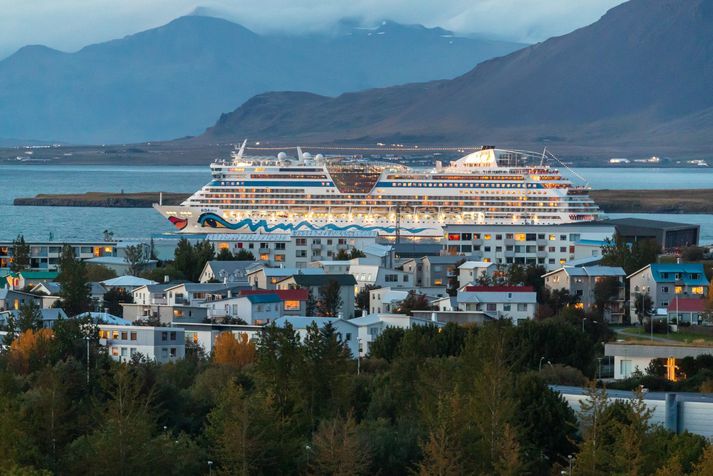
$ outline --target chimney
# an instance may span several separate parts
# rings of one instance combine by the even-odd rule
[[[343,320],[344,319],[343,314],[341,311],[339,313],[338,311],[337,317],[339,320]]]
[[[681,258],[679,257],[677,257],[677,261],[676,259],[677,264],[681,264]]]
[[[227,297],[228,299],[232,298],[232,290],[228,289],[230,290],[227,290]]]
[[[227,285],[228,281],[228,280],[227,276],[223,278],[223,284]]]

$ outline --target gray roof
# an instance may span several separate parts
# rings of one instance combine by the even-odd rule
[[[455,264],[461,261],[465,261],[466,258],[464,256],[450,255],[443,256],[425,256],[424,259],[428,259],[429,262],[433,264]]]
[[[552,275],[558,272],[563,271],[572,276],[596,277],[600,276],[615,277],[625,277],[626,275],[625,271],[620,267],[601,266],[596,265],[594,266],[572,267],[564,267],[545,274],[544,276]]]
[[[657,220],[653,220],[638,218],[620,218],[618,219],[610,219],[604,222],[615,225],[630,226],[644,228],[667,229],[675,229],[697,227],[699,225],[677,222],[673,222]]]
[[[310,275],[299,274],[291,276],[297,285],[307,287],[322,286],[332,281],[336,281],[341,286],[355,286],[357,283],[355,277],[350,274],[334,274]]]
[[[230,290],[234,290],[246,288],[250,287],[245,283],[195,283],[190,282],[188,283],[182,283],[187,292],[218,292]]]
[[[223,270],[227,275],[238,271],[244,272],[251,267],[255,267],[265,264],[261,261],[250,260],[238,261],[222,261],[215,260],[207,262],[207,264],[213,271],[216,276]]]

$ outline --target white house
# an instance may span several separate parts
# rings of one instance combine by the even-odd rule
[[[408,329],[415,325],[435,325],[441,327],[443,324],[426,319],[400,314],[379,313],[371,314],[349,320],[349,322],[358,328],[358,332],[357,336],[359,344],[360,356],[364,356],[369,354],[371,345],[384,330],[389,327]]]
[[[242,282],[247,282],[247,272],[265,265],[263,261],[220,261],[215,260],[206,262],[198,281],[202,283],[215,282],[225,282],[229,283]]]
[[[324,270],[320,268],[273,268],[264,267],[248,271],[247,276],[248,283],[251,287],[259,289],[277,289],[276,283],[284,279],[296,275],[321,275],[325,274]]]
[[[466,286],[457,293],[458,311],[480,311],[494,318],[510,318],[515,325],[520,321],[534,318],[537,305],[537,296],[533,288],[529,286]]]
[[[333,282],[337,282],[339,286],[339,293],[341,300],[341,304],[339,312],[345,319],[354,318],[355,302],[355,291],[356,281],[351,274],[337,274],[331,275],[321,274],[315,275],[295,274],[277,283],[277,288],[282,290],[303,288],[311,292],[315,300],[319,300],[321,288]]]
[[[411,288],[414,286],[413,281],[413,277],[410,273],[399,270],[389,269],[379,265],[365,264],[352,264],[349,268],[349,274],[353,275],[356,280],[358,289],[360,290],[367,286],[376,286],[396,288]]]
[[[221,300],[209,301],[202,305],[208,309],[208,319],[211,321],[220,322],[225,320],[238,318],[243,320],[248,325],[261,325],[268,324],[278,318],[283,314],[283,300],[276,294],[271,293],[269,294],[257,294],[239,295]]]
[[[321,260],[308,263],[308,268],[319,268],[323,270],[325,274],[348,274],[351,263],[351,260]]]
[[[184,329],[186,345],[191,346],[200,347],[208,356],[212,353],[216,337],[225,332],[231,332],[238,340],[242,334],[246,334],[249,340],[256,340],[263,328],[262,326],[256,326],[208,323],[181,323],[175,325]]]
[[[371,314],[392,313],[408,295],[409,291],[405,290],[393,289],[389,287],[384,287],[375,289],[369,291],[370,298],[369,301],[369,313]]]
[[[139,354],[150,360],[160,363],[166,363],[185,358],[185,336],[183,328],[170,327],[133,326],[119,325],[99,325],[99,341],[101,345],[105,346],[110,357],[115,360],[125,362],[131,359],[134,355]]]
[[[497,270],[497,265],[491,262],[477,261],[467,261],[459,266],[458,267],[458,277],[460,286],[465,286],[463,285],[478,283],[479,279],[483,277],[492,277],[494,272]]]

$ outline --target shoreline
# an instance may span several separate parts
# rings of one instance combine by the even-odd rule
[[[713,214],[713,189],[646,190],[591,190],[590,195],[605,213],[655,213],[678,214]],[[159,202],[159,194],[163,193],[163,205],[178,205],[192,194],[188,193],[162,192],[112,193],[102,192],[89,192],[81,194],[39,194],[34,197],[14,198],[13,205],[18,206],[92,207],[115,208],[151,208],[153,204]]]

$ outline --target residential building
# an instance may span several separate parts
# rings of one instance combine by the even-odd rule
[[[40,241],[36,242],[26,242],[30,247],[30,271],[57,271],[63,246],[68,245],[73,248],[75,256],[81,260],[104,256],[116,256],[116,242],[73,242],[61,243],[53,241],[44,242]],[[0,242],[0,268],[9,268],[13,257],[13,241],[8,242]]]
[[[323,260],[319,261],[308,263],[308,268],[318,268],[323,270],[325,274],[348,274],[352,261],[350,260]]]
[[[131,265],[128,261],[125,256],[101,256],[87,259],[86,263],[103,266],[115,272],[118,276],[127,275],[132,272]],[[152,259],[148,259],[138,265],[138,271],[141,273],[155,269],[158,263],[158,260]]]
[[[413,288],[413,274],[399,270],[389,269],[379,265],[369,264],[361,264],[361,259],[357,259],[350,265],[348,273],[355,277],[358,291],[368,286],[375,286],[397,288]]]
[[[369,291],[369,308],[368,313],[373,315],[380,314],[386,314],[393,313],[404,299],[408,296],[409,290],[393,289],[389,287],[383,287],[375,289]]]
[[[212,354],[216,338],[221,334],[225,332],[230,332],[238,339],[242,338],[242,334],[246,334],[249,340],[254,340],[258,338],[264,326],[253,326],[217,323],[192,323],[182,322],[175,325],[185,330],[186,347],[196,347],[201,349],[208,355]]]
[[[54,282],[57,278],[59,274],[55,271],[32,271],[26,270],[18,273],[10,273],[5,276],[5,280],[11,289],[22,290],[33,287],[41,283]]]
[[[200,275],[199,280],[200,283],[217,282],[231,283],[240,282],[247,282],[247,275],[248,271],[266,265],[261,261],[218,261],[214,260],[206,263]]]
[[[355,290],[357,282],[352,274],[319,275],[297,274],[279,281],[276,285],[278,289],[294,289],[303,288],[308,290],[317,301],[320,297],[320,289],[324,286],[336,281],[340,289],[341,306],[339,312],[344,319],[350,319],[354,317],[355,303]]]
[[[680,298],[676,296],[669,302],[667,310],[668,318],[668,322],[672,322],[678,325],[698,325],[703,324],[706,315],[708,302],[706,299],[694,298]]]
[[[491,262],[477,261],[467,261],[459,266],[458,267],[458,281],[460,286],[478,283],[481,278],[493,276],[497,269],[497,265]]]
[[[130,293],[135,289],[141,287],[141,286],[158,284],[154,281],[134,276],[120,276],[120,277],[109,279],[101,282],[102,286],[108,290],[115,289],[120,289]]]
[[[703,298],[707,295],[709,283],[706,277],[702,263],[656,263],[647,266],[635,272],[628,276],[630,292],[630,312],[632,316],[636,315],[636,296],[648,294],[651,298],[654,308],[666,308],[675,296],[686,298]]]
[[[256,269],[250,270],[247,274],[248,283],[251,287],[259,289],[276,289],[276,284],[280,281],[288,277],[295,275],[325,275],[324,269],[318,268],[276,268],[262,267]]]
[[[40,309],[39,311],[41,315],[42,325],[45,328],[52,328],[57,320],[62,319],[67,319],[68,317],[64,311],[60,308],[47,308],[45,309]],[[9,318],[17,319],[20,315],[21,311],[19,310],[11,309],[9,310],[0,311],[0,326],[6,326]]]
[[[359,356],[365,356],[369,354],[371,350],[371,345],[385,329],[390,327],[408,329],[416,325],[436,325],[440,327],[441,324],[432,322],[428,319],[419,318],[402,314],[378,313],[371,313],[367,315],[349,320],[348,322],[354,325],[357,329],[357,337],[359,352]],[[358,354],[353,353],[354,357]]]
[[[677,359],[682,359],[686,357],[697,357],[703,355],[713,355],[713,347],[707,347],[695,345],[652,343],[648,344],[640,343],[611,342],[605,344],[605,356],[614,357],[614,380],[630,378],[634,372],[644,373],[654,359],[666,359],[670,369],[675,367]],[[669,374],[669,379],[674,381],[673,375]]]
[[[248,290],[241,290],[239,296],[245,296],[255,294],[273,294],[278,296],[282,301],[282,315],[287,316],[291,315],[302,316],[306,315],[307,307],[307,302],[309,298],[309,291],[306,289],[283,289],[269,290],[252,289]]]
[[[283,309],[283,300],[276,294],[270,293],[268,294],[259,294],[237,295],[225,299],[207,302],[203,306],[208,309],[208,320],[211,322],[228,322],[233,319],[240,319],[248,325],[264,325],[270,323],[282,315]]]
[[[422,257],[417,258],[405,258],[400,267],[404,272],[409,273],[412,277],[411,281],[413,282],[415,287],[421,287],[423,284],[423,264]]]
[[[422,286],[427,287],[444,286],[448,287],[450,279],[458,279],[458,268],[465,260],[462,256],[454,255],[445,255],[443,256],[426,256],[422,258]]]
[[[613,237],[615,230],[614,224],[600,222],[585,222],[554,225],[541,225],[535,224],[523,225],[449,224],[444,227],[443,253],[450,255],[462,256],[469,260],[485,261],[500,264],[543,265],[549,271],[575,258],[576,243],[582,240],[592,240],[603,241]]]
[[[250,234],[210,234],[206,237],[219,249],[228,249],[234,253],[242,249],[251,252],[256,258],[271,266],[284,266],[288,268],[306,268],[309,262],[324,260],[333,260],[340,251],[348,251],[354,248],[363,250],[376,242],[377,236],[376,232],[364,231],[305,230],[288,233]]]
[[[122,362],[126,362],[139,354],[149,360],[161,363],[173,362],[184,358],[185,354],[185,330],[178,327],[164,327],[113,325],[99,325],[99,343],[107,348],[108,354],[112,359]]]
[[[582,267],[563,267],[557,270],[548,272],[543,276],[546,288],[550,290],[563,289],[567,290],[571,296],[576,296],[579,300],[583,309],[587,312],[595,311],[596,305],[595,288],[598,283],[608,278],[616,279],[620,286],[617,296],[612,299],[604,313],[604,318],[607,322],[622,323],[625,310],[625,281],[626,274],[621,267],[595,266],[586,266]]]
[[[334,327],[338,341],[344,344],[350,351],[352,357],[356,358],[360,355],[359,351],[358,334],[358,326],[345,319],[320,317],[292,316],[284,316],[275,320],[276,327],[285,327],[289,324],[297,333],[301,341],[304,341],[307,335],[307,328],[315,324],[320,329],[329,323]]]
[[[482,312],[490,317],[498,319],[502,318],[511,319],[515,325],[523,320],[534,319],[537,305],[537,296],[533,288],[529,286],[465,286],[459,290],[456,298],[459,311],[478,311]]]
[[[0,292],[0,310],[20,310],[23,306],[33,304],[41,309],[50,308],[60,299],[59,296],[50,296],[35,294],[17,290],[9,289],[2,289]]]
[[[238,282],[234,283],[199,283],[187,282],[185,283],[180,283],[165,289],[167,304],[174,306],[200,306],[207,302],[231,297],[238,294],[242,290],[250,289],[247,284]]]

